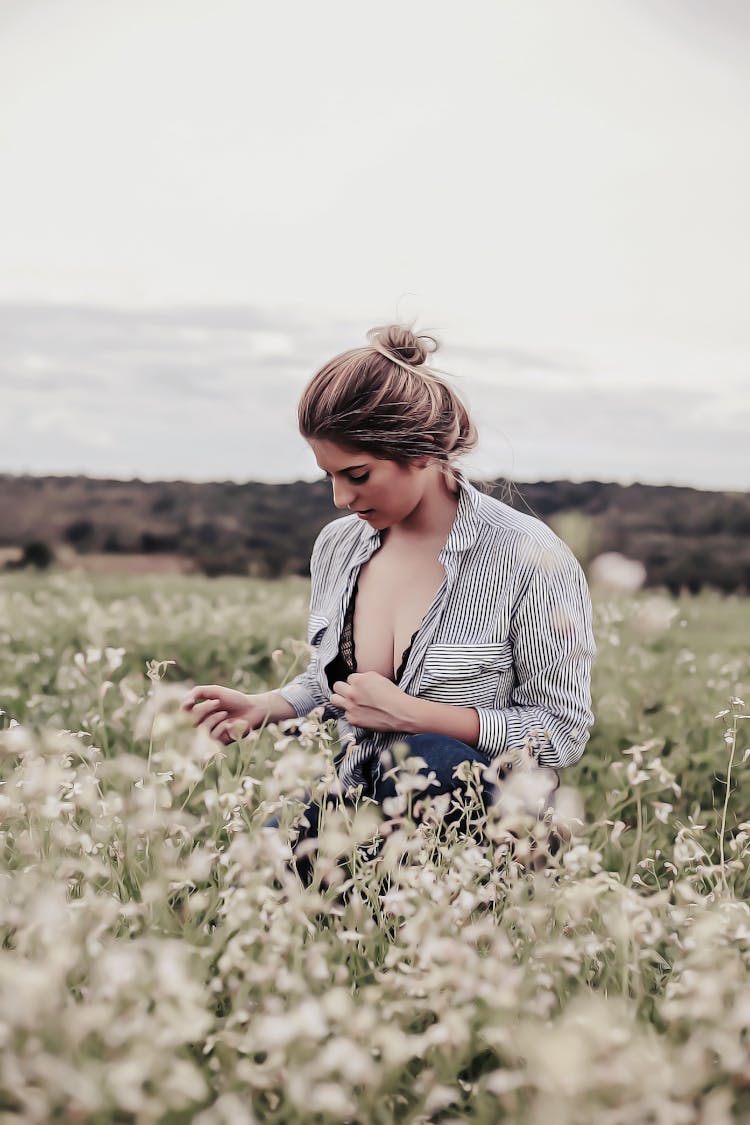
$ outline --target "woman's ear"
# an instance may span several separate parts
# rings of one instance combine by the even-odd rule
[[[435,459],[432,455],[426,454],[419,458],[415,459],[414,464],[421,469],[427,468]],[[435,443],[434,435],[430,434],[424,434],[425,439]]]
[[[449,491],[455,495],[459,495],[460,489],[459,484],[449,463],[442,461],[440,464],[440,469],[444,480],[447,486]]]

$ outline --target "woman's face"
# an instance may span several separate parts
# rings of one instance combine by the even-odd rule
[[[338,508],[356,512],[372,526],[382,529],[403,520],[410,515],[423,497],[429,474],[423,471],[426,459],[405,465],[389,460],[380,459],[367,452],[321,439],[308,439],[318,465],[332,481],[334,505]]]

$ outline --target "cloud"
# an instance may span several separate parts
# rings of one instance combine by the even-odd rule
[[[467,6],[459,24],[448,0],[384,1],[376,21],[363,5],[269,5],[260,26],[253,4],[159,0],[127,7],[71,1],[17,6],[0,39],[0,121],[5,157],[0,188],[3,297],[148,303],[249,301],[254,306],[317,302],[332,325],[332,311],[384,310],[389,317],[407,298],[451,335],[504,348],[509,369],[565,356],[603,354],[639,335],[713,348],[728,339],[750,347],[744,293],[749,228],[747,223],[749,82],[704,43],[747,45],[747,19],[736,0],[671,0],[659,5],[598,0]],[[382,81],[384,59],[400,78]],[[28,83],[31,72],[47,74],[46,82]]]
[[[31,434],[54,432],[57,436],[69,437],[80,446],[95,449],[106,449],[112,447],[114,443],[112,435],[99,426],[93,427],[87,426],[85,420],[75,413],[66,408],[56,408],[31,413],[27,423]]]
[[[321,475],[297,428],[296,408],[300,392],[319,365],[342,349],[364,341],[365,325],[341,318],[331,323],[299,314],[269,314],[260,309],[194,307],[142,310],[36,305],[0,305],[0,375],[6,424],[0,464],[1,471],[129,476],[147,479],[309,480]],[[478,476],[528,480],[560,477],[746,488],[750,482],[744,451],[748,400],[732,400],[740,409],[723,411],[711,385],[711,369],[681,389],[642,385],[633,377],[609,382],[609,369],[584,356],[464,345],[446,349],[446,368],[461,376],[453,384],[467,401],[480,429],[480,446],[465,465]]]

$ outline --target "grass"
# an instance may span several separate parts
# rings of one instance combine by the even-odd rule
[[[326,1122],[717,1122],[750,1118],[750,918],[747,860],[750,827],[745,806],[750,602],[711,594],[673,600],[652,592],[595,601],[594,732],[581,762],[562,774],[560,816],[567,843],[543,864],[546,827],[509,808],[480,812],[483,842],[453,830],[439,837],[436,815],[417,828],[408,814],[418,781],[411,761],[397,765],[401,813],[379,851],[363,847],[379,832],[380,812],[371,804],[327,815],[313,886],[304,889],[287,865],[289,833],[301,815],[304,790],[326,787],[337,746],[330,727],[306,720],[296,736],[281,723],[225,749],[194,728],[178,702],[192,683],[222,682],[250,692],[275,687],[300,667],[308,584],[294,578],[276,584],[236,578],[97,578],[59,573],[40,577],[17,573],[0,579],[0,805],[1,885],[0,1103],[5,1121]],[[265,832],[261,824],[279,814],[282,832]]]

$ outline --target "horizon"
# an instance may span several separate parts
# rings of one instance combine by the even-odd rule
[[[94,476],[84,473],[15,473],[0,469],[0,479],[21,480],[79,480],[94,483],[141,484],[150,485],[207,484],[231,484],[242,486],[257,484],[262,485],[289,485],[323,483],[328,479],[322,476],[308,479],[300,478],[289,480],[266,480],[251,478],[237,480],[232,478],[209,478],[203,479],[184,477],[172,478],[133,476]],[[707,488],[688,484],[634,480],[627,482],[594,478],[574,479],[567,477],[525,480],[496,477],[481,478],[469,473],[469,480],[493,484],[505,483],[516,486],[547,484],[560,484],[616,486],[624,488],[634,487],[680,489],[721,494],[746,494],[749,489]]]

